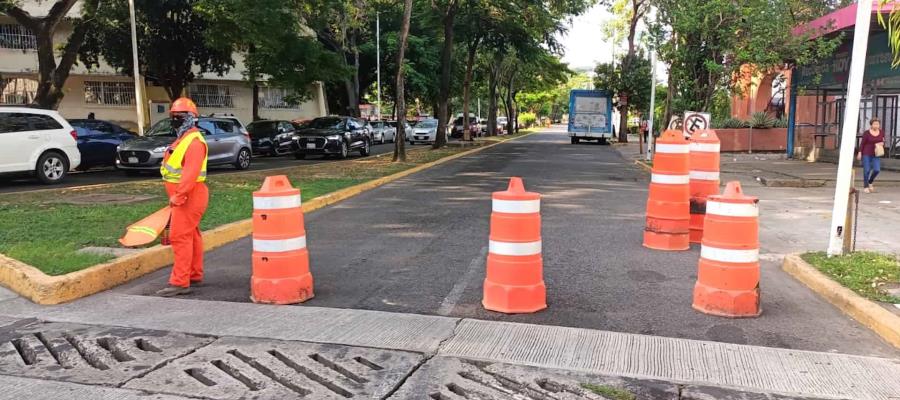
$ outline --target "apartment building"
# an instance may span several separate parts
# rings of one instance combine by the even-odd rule
[[[85,118],[92,112],[97,119],[109,120],[129,128],[137,128],[137,114],[135,103],[134,78],[117,73],[110,65],[102,64],[89,70],[82,65],[74,66],[64,88],[65,95],[58,110],[66,118]],[[37,88],[38,61],[35,36],[8,16],[0,14],[0,105],[17,105],[30,103]],[[197,104],[202,114],[218,113],[233,114],[247,123],[252,120],[252,88],[242,79],[243,65],[239,55],[235,55],[235,67],[222,76],[215,74],[202,74],[186,89],[187,93]],[[278,87],[261,87],[259,93],[259,116],[268,119],[309,119],[327,114],[323,84],[315,84],[310,88],[311,98],[299,105],[288,104],[284,99],[290,92]],[[146,123],[152,123],[167,117],[170,101],[163,88],[146,78],[142,82],[143,88]],[[33,16],[46,13],[53,1],[26,1],[25,7]],[[64,20],[56,32],[54,43],[62,45],[71,33],[73,25]],[[80,12],[77,3],[68,15],[77,16]]]

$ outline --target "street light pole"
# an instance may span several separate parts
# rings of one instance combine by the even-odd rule
[[[377,69],[377,119],[380,121],[382,118],[381,75],[380,41],[380,13],[376,13],[376,47]]]
[[[143,136],[144,132],[144,110],[141,92],[142,85],[141,82],[138,57],[136,27],[134,0],[129,0],[129,6],[131,30],[131,35],[133,63],[133,70],[135,94],[135,102],[137,115],[138,135]]]
[[[859,110],[862,89],[873,0],[860,0],[857,5],[852,52],[848,81],[845,111],[841,136],[841,143],[832,216],[831,229],[829,233],[829,245],[827,251],[828,256],[843,255],[843,249],[844,235],[852,234],[847,231],[846,220],[852,177],[852,172],[857,125],[859,118]]]
[[[647,151],[645,156],[646,161],[651,161],[655,138],[653,133],[653,129],[655,109],[655,92],[656,82],[655,78],[656,74],[656,65],[655,52],[651,49],[650,53],[651,75],[651,94],[649,115],[648,122],[648,130]]]

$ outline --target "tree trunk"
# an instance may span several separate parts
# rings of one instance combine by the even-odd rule
[[[469,122],[470,104],[470,89],[473,73],[473,69],[478,45],[481,39],[478,36],[468,43],[467,50],[466,73],[464,81],[463,110],[463,140],[468,141],[472,140]]]
[[[452,64],[453,42],[454,32],[453,28],[457,5],[456,1],[452,1],[449,5],[443,17],[443,26],[444,42],[441,51],[441,76],[439,92],[437,113],[438,123],[435,142],[433,148],[437,149],[446,145],[447,140],[446,136],[449,116],[448,113]]]
[[[514,103],[514,92],[513,90],[515,79],[516,74],[515,71],[511,75],[508,81],[507,86],[507,94],[506,99],[505,106],[507,117],[507,125],[505,129],[508,134],[514,133]]]
[[[361,117],[360,106],[361,97],[360,94],[360,76],[359,71],[360,65],[359,54],[359,50],[357,46],[357,42],[358,30],[355,29],[351,37],[351,46],[353,53],[353,65],[352,88],[353,101],[351,103],[351,115],[355,117]]]
[[[667,91],[665,102],[663,121],[660,121],[661,132],[667,130],[671,119],[672,114],[671,105],[676,88],[674,87],[675,83],[672,72],[671,71],[671,66],[668,74]]]
[[[504,52],[502,51],[496,51],[495,56],[494,64],[491,68],[491,71],[489,77],[489,93],[488,116],[488,136],[496,136],[498,96],[498,85],[499,85],[501,65],[503,60]]]
[[[259,112],[259,94],[260,88],[258,84],[255,79],[252,82],[252,120],[257,121],[261,119]]]
[[[404,0],[404,10],[397,61],[398,69],[396,76],[396,98],[395,105],[397,121],[397,132],[395,138],[395,142],[393,158],[394,162],[406,162],[405,140],[406,136],[405,127],[406,113],[403,68],[410,24],[412,4],[412,0]]]

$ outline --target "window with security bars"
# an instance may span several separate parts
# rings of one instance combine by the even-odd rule
[[[32,103],[37,90],[38,83],[35,79],[21,78],[5,78],[0,80],[0,104],[15,105],[23,105]]]
[[[188,91],[191,98],[198,107],[219,108],[234,108],[234,103],[233,98],[229,86],[225,85],[211,84],[191,84]]]
[[[34,34],[22,25],[14,24],[0,24],[0,48],[24,50],[31,50],[36,49],[36,38]]]
[[[259,105],[261,108],[274,109],[299,109],[299,105],[292,104],[285,99],[290,96],[291,92],[282,88],[264,87],[260,87],[259,92]]]
[[[84,98],[86,104],[90,104],[112,106],[127,106],[134,105],[134,98],[135,92],[133,82],[118,82],[96,81],[85,81],[84,86]]]

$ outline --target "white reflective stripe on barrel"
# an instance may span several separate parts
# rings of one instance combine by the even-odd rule
[[[720,172],[704,171],[690,171],[689,174],[690,179],[699,180],[718,181],[720,176]]]
[[[702,245],[701,248],[701,258],[713,261],[736,263],[751,263],[759,261],[759,249],[743,250],[724,249]]]
[[[693,142],[689,144],[690,148],[690,151],[695,152],[711,152],[720,153],[720,143],[703,143]]]
[[[296,238],[279,240],[271,240],[253,239],[253,250],[261,252],[283,252],[300,250],[306,248],[306,236],[301,236]]]
[[[489,243],[489,253],[498,255],[515,256],[525,256],[541,254],[542,248],[542,241],[520,243],[512,242],[501,242],[490,240]]]
[[[492,209],[494,212],[511,213],[524,214],[540,212],[540,199],[532,200],[510,200],[492,199]]]
[[[675,175],[655,174],[655,173],[651,175],[651,182],[659,184],[689,184],[690,179],[690,175]]]
[[[688,144],[674,144],[656,143],[654,146],[654,152],[657,153],[685,154],[689,153],[690,148],[689,148]]]
[[[279,209],[296,208],[301,207],[302,203],[300,194],[295,195],[270,197],[261,197],[253,196],[253,205],[255,210],[264,210]]]
[[[758,217],[759,213],[759,209],[757,203],[730,203],[708,200],[706,206],[706,214],[711,214],[730,217]]]

